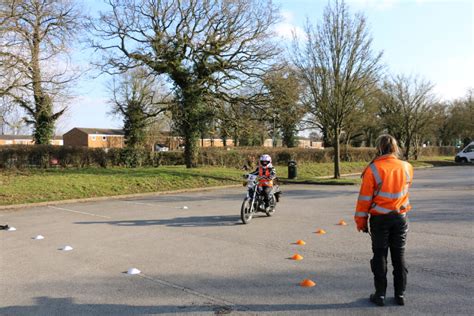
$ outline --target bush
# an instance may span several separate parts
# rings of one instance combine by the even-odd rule
[[[107,152],[99,148],[72,147],[64,146],[40,145],[28,146],[30,145],[13,145],[11,146],[4,146],[0,147],[0,168],[15,168],[20,169],[32,167],[41,168],[46,168],[60,166],[64,168],[69,167],[74,167],[78,168],[94,166],[102,167],[106,167],[110,160]]]
[[[153,158],[154,164],[155,166],[166,165],[184,165],[185,163],[184,159],[184,155],[182,151],[170,151],[166,152],[158,152],[154,153]]]
[[[248,147],[244,148],[235,148],[227,150],[216,148],[204,148],[200,149],[198,164],[203,165],[234,167],[241,167],[245,165],[251,167],[257,163],[259,156],[265,153],[271,155],[273,159],[273,164],[280,165],[285,165],[291,160],[295,160],[299,163],[314,162],[332,162],[333,148],[321,150],[317,149],[289,148],[257,148]],[[374,149],[370,148],[343,148],[341,151],[341,161],[370,161],[373,157],[375,153]]]
[[[454,157],[459,150],[458,150],[453,146],[439,146],[441,147],[435,146],[430,146],[422,148],[421,148],[420,152],[420,156],[430,157],[435,156],[452,156]]]
[[[161,165],[184,165],[184,156],[182,151],[159,152],[153,153],[145,150],[111,149],[106,150],[99,148],[71,147],[62,146],[40,145],[31,146],[25,145],[0,146],[0,167],[5,169],[14,168],[19,169],[33,167],[45,168],[59,166],[64,168],[71,167],[79,168],[95,166],[104,168],[110,166],[125,166],[129,167],[148,166],[157,167]],[[239,168],[246,166],[251,167],[255,166],[261,154],[266,153],[272,155],[274,165],[285,165],[291,160],[295,160],[299,163],[316,162],[323,163],[332,162],[333,148],[328,148],[323,150],[317,149],[288,148],[237,147],[239,148],[200,148],[198,156],[198,165]],[[342,146],[341,151],[341,161],[349,161],[353,162],[362,161],[369,162],[375,155],[375,148],[356,148]],[[455,147],[427,147],[421,149],[421,156],[454,156],[456,152]]]
[[[121,155],[120,160],[126,167],[136,168],[134,167],[140,167],[146,163],[147,159],[147,153],[140,149],[138,149],[125,148],[121,151]]]

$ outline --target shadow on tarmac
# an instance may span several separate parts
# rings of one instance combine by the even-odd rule
[[[217,199],[219,200],[232,201],[242,201],[245,196],[245,189],[240,193],[223,193],[219,192],[215,194],[185,195],[187,194],[175,195],[164,195],[162,196],[125,200],[131,202],[163,203],[176,203],[213,201]],[[282,187],[283,198],[302,199],[313,199],[330,198],[342,196],[354,196],[355,200],[357,197],[357,193],[343,190],[333,190],[329,191],[319,190],[316,185],[313,190],[303,189],[296,189],[286,186]]]
[[[226,226],[230,226],[241,225],[240,216],[232,215],[228,215],[226,216],[200,216],[178,217],[171,219],[143,220],[131,220],[109,221],[75,222],[75,224],[82,224],[86,225],[97,224],[105,224],[128,227],[135,226],[155,226],[182,227],[203,227]]]
[[[220,200],[242,201],[245,196],[245,190],[243,193],[231,194],[212,194],[202,195],[204,194],[194,196],[185,194],[177,195],[165,195],[153,197],[142,198],[134,199],[129,199],[125,201],[132,202],[136,202],[159,203],[166,203],[189,202],[212,201],[218,199]]]
[[[35,305],[29,306],[12,306],[0,308],[0,314],[5,315],[51,315],[52,312],[59,312],[64,315],[75,315],[85,313],[88,315],[141,315],[146,314],[185,313],[212,312],[218,315],[229,314],[233,311],[250,312],[285,312],[329,310],[338,310],[350,308],[357,308],[372,307],[367,298],[362,298],[352,302],[335,304],[251,304],[243,306],[237,305],[215,305],[211,303],[198,305],[181,305],[137,306],[121,304],[75,304],[72,297],[63,298],[35,297]]]

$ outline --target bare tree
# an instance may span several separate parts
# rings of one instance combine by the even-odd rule
[[[112,96],[110,102],[112,106],[112,113],[121,116],[124,122],[125,143],[128,148],[134,149],[143,147],[146,139],[146,128],[153,123],[161,113],[168,111],[173,103],[173,99],[170,93],[165,93],[164,85],[154,76],[149,74],[144,68],[136,68],[115,78],[110,89]]]
[[[12,104],[0,99],[0,135],[9,134],[16,135],[23,134],[27,133],[29,129],[24,120],[24,111],[20,108],[12,106]]]
[[[128,69],[140,66],[145,66],[156,75],[163,75],[174,84],[178,105],[172,113],[185,141],[185,160],[187,168],[195,166],[197,141],[202,125],[209,123],[209,116],[216,112],[209,108],[210,99],[215,98],[223,99],[228,101],[236,96],[242,87],[254,84],[268,67],[267,63],[274,57],[277,51],[269,41],[271,29],[276,21],[276,10],[271,0],[109,0],[110,11],[101,13],[100,21],[92,22],[91,26],[102,42],[93,43],[93,47],[104,52],[103,70],[109,73],[122,72]]]
[[[434,123],[432,127],[432,134],[434,141],[440,146],[444,145],[457,146],[465,146],[474,139],[474,89],[472,88],[467,90],[467,93],[465,97],[448,102],[437,103],[432,108],[432,122]]]
[[[455,101],[456,109],[452,109],[452,113],[458,115],[458,118],[453,121],[458,122],[458,130],[460,129],[458,136],[463,142],[465,147],[470,141],[474,140],[474,88],[469,88],[467,91],[466,96],[460,100]]]
[[[300,123],[307,110],[303,103],[301,102],[300,97],[302,93],[303,87],[296,70],[288,66],[284,66],[276,69],[272,69],[269,73],[265,75],[263,82],[268,94],[269,103],[266,112],[267,122],[270,126],[271,133],[274,137],[278,128],[282,136],[283,145],[289,147],[297,147],[297,141],[296,137]]]
[[[56,120],[63,114],[66,108],[62,107],[56,111],[54,105],[63,100],[69,85],[77,76],[76,72],[72,74],[67,52],[80,29],[80,15],[75,3],[69,0],[1,0],[0,5],[0,67],[2,74],[0,81],[0,97],[23,108],[27,115],[26,122],[34,126],[34,139],[37,144],[47,144],[52,137]]]
[[[347,119],[347,122],[344,129],[344,138],[346,145],[353,144],[363,145],[367,147],[374,147],[376,139],[383,131],[383,125],[378,114],[379,106],[378,97],[379,91],[363,99],[350,114]]]
[[[11,110],[10,104],[6,103],[4,100],[0,100],[0,135],[4,135],[6,130],[7,124],[7,122],[6,118],[8,114]]]
[[[426,133],[430,123],[433,119],[431,109],[435,102],[435,98],[433,94],[433,84],[428,81],[415,77],[411,77],[402,75],[398,75],[385,82],[382,88],[383,93],[380,96],[380,114],[385,128],[399,140],[403,146],[404,158],[409,160],[413,148],[413,153],[416,159],[418,155],[418,149],[423,136]]]
[[[216,114],[216,129],[221,138],[227,146],[227,139],[232,139],[235,146],[259,146],[263,145],[264,140],[267,136],[267,128],[266,123],[270,122],[264,118],[266,113],[264,106],[266,99],[265,97],[265,101],[257,102],[257,107],[251,107],[245,102],[240,102],[239,100],[235,100],[232,102],[223,102],[218,106],[218,110]],[[242,96],[243,100],[246,97]]]
[[[363,15],[357,14],[352,16],[344,1],[335,1],[334,4],[329,4],[325,9],[322,22],[315,28],[308,22],[306,29],[306,42],[304,48],[301,49],[297,38],[294,42],[294,63],[299,69],[308,88],[311,110],[314,117],[333,138],[334,154],[334,178],[340,178],[340,137],[351,113],[373,89],[378,79],[381,68],[380,61],[382,53],[374,54],[371,46],[372,40],[369,34],[366,19]]]

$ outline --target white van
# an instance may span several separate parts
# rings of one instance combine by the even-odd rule
[[[472,142],[468,145],[460,152],[455,156],[455,161],[461,163],[474,162],[474,142]]]

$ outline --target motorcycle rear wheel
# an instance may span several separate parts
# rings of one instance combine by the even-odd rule
[[[254,212],[251,212],[251,199],[247,198],[245,198],[242,204],[241,209],[241,219],[243,223],[244,224],[248,224],[251,220],[253,216]]]
[[[266,215],[269,217],[273,215],[275,211],[276,205],[276,201],[274,196],[273,196],[270,201],[270,209],[269,211],[265,211]]]

